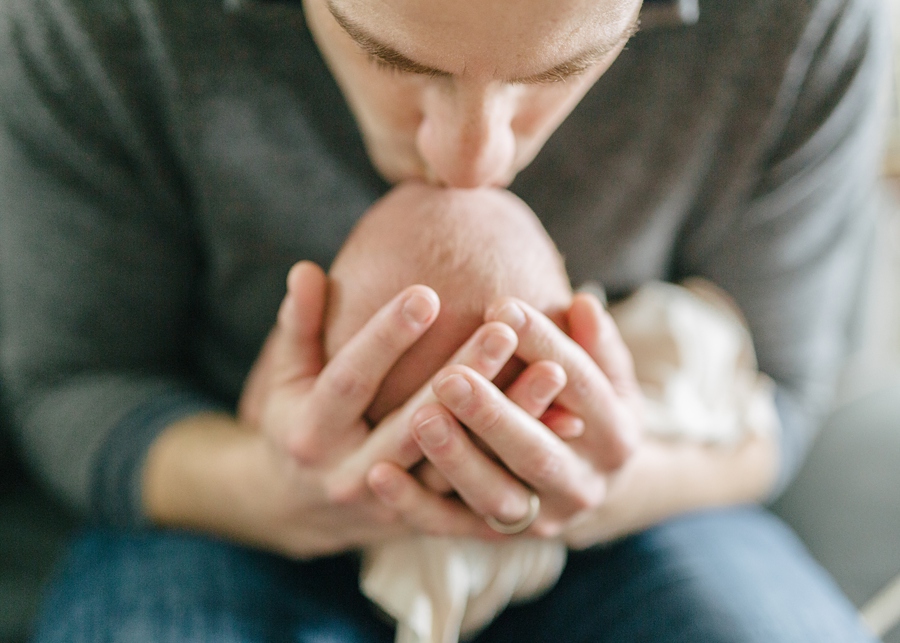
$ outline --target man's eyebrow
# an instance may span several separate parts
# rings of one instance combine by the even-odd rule
[[[570,77],[583,73],[591,67],[602,60],[621,43],[628,40],[638,31],[639,21],[635,20],[622,35],[613,42],[598,44],[576,55],[572,58],[546,71],[520,78],[509,79],[509,83],[522,84],[539,84],[563,81]]]
[[[400,71],[432,77],[450,78],[453,74],[412,60],[400,52],[372,36],[338,10],[332,0],[327,0],[327,7],[338,24],[366,53],[380,62]],[[508,82],[518,84],[539,84],[562,81],[583,72],[601,60],[621,43],[627,40],[638,31],[639,20],[637,16],[625,32],[613,42],[599,44],[548,70],[524,77],[508,79]]]
[[[331,0],[327,0],[327,7],[336,21],[341,27],[356,43],[362,49],[369,55],[384,63],[401,71],[435,77],[449,77],[453,75],[448,72],[427,66],[410,59],[395,49],[381,42],[366,32],[337,9]]]

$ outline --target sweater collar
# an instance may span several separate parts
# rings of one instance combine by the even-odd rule
[[[660,28],[670,28],[695,24],[699,18],[699,0],[644,0],[641,10],[641,30],[650,30]]]

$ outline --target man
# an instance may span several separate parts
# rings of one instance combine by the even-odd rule
[[[691,509],[760,500],[781,488],[797,468],[841,361],[870,228],[866,205],[877,156],[878,102],[873,97],[886,56],[875,1],[815,4],[748,2],[703,6],[696,27],[639,34],[622,53],[638,17],[639,3],[625,0],[393,2],[346,0],[254,4],[16,1],[4,8],[2,63],[4,136],[2,145],[4,376],[26,451],[48,482],[74,505],[113,525],[183,527],[314,562],[293,565],[239,548],[166,532],[92,531],[73,545],[72,557],[45,610],[41,639],[90,640],[100,631],[137,638],[275,638],[274,631],[357,640],[389,636],[358,602],[332,599],[320,578],[337,567],[336,597],[355,574],[350,559],[323,557],[410,532],[488,535],[483,515],[505,524],[530,517],[529,535],[556,537],[587,511],[601,515],[593,543],[635,533],[610,549],[588,551],[568,567],[556,589],[527,611],[502,614],[483,640],[829,640],[865,640],[848,608],[780,526],[758,509],[714,511],[644,529]],[[278,349],[260,417],[262,433],[251,433],[229,412],[278,308],[282,275],[299,258],[327,265],[356,216],[391,182],[409,177],[459,187],[508,183],[537,213],[566,256],[572,281],[598,280],[617,296],[652,278],[708,277],[730,292],[747,315],[764,369],[779,383],[780,441],[749,439],[733,452],[675,447],[641,438],[622,348],[598,304],[587,300],[568,312],[571,340],[537,312],[509,300],[492,307],[458,364],[438,373],[432,385],[442,406],[407,407],[370,431],[361,416],[382,375],[434,320],[439,302],[428,289],[411,288],[389,304],[324,367],[318,342],[324,279],[307,263],[292,271],[273,340]],[[505,396],[478,373],[514,348],[526,363],[555,360],[568,376],[558,401],[584,422],[584,437],[564,444],[527,413],[528,400]],[[425,454],[465,503],[429,491],[406,471]],[[487,458],[460,425],[482,438],[504,465]],[[82,596],[67,589],[73,584],[98,590]]]

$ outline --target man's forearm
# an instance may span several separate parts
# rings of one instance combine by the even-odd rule
[[[775,481],[778,460],[776,442],[773,437],[752,436],[736,447],[706,446],[688,442],[664,441],[648,437],[621,470],[611,477],[607,500],[601,507],[577,522],[564,536],[571,547],[582,548],[636,532],[675,515],[695,509],[761,501],[767,496]]]
[[[252,534],[245,529],[254,518],[246,512],[249,507],[265,505],[265,500],[255,493],[259,488],[253,474],[265,469],[254,465],[254,460],[265,458],[269,447],[261,436],[244,429],[227,414],[206,413],[188,418],[170,426],[159,437],[148,454],[143,473],[143,499],[145,512],[151,521],[160,526],[193,529],[230,537],[243,541],[253,541]]]

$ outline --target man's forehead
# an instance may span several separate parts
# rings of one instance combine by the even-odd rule
[[[612,50],[632,31],[640,3],[635,0],[449,0],[323,0],[341,24],[421,64],[457,75],[468,73],[501,77],[524,77],[583,54]]]

